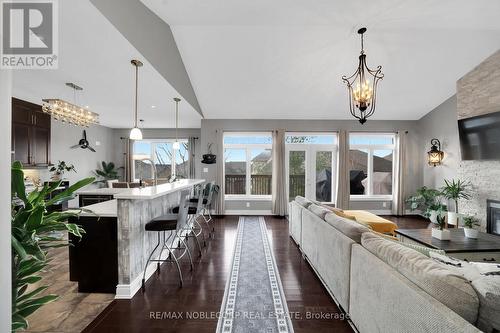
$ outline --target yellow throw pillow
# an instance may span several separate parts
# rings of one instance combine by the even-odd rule
[[[371,231],[374,233],[386,239],[393,241],[398,241],[399,243],[399,239],[397,237],[390,235],[382,233],[375,231]]]
[[[333,211],[335,214],[341,217],[345,218],[358,222],[355,217],[347,214],[342,210],[338,210],[340,211]]]

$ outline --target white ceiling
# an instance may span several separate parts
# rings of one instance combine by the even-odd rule
[[[455,81],[500,47],[500,1],[484,0],[298,0],[141,0],[154,12],[171,25],[177,43],[203,112],[207,118],[320,119],[349,119],[346,90],[341,80],[341,75],[350,74],[356,69],[359,52],[359,38],[356,32],[359,27],[366,26],[365,47],[369,67],[381,64],[385,77],[379,84],[378,104],[374,119],[418,119],[455,93]]]
[[[144,65],[139,71],[139,117],[145,120],[144,127],[155,128],[175,128],[175,115],[173,98],[179,94],[168,83],[88,0],[75,0],[71,1],[59,1],[61,15],[59,20],[59,70],[14,70],[13,96],[40,104],[42,98],[62,98],[73,102],[73,91],[65,86],[65,82],[73,82],[85,88],[82,95],[78,95],[78,105],[89,105],[91,110],[100,114],[100,121],[102,125],[115,128],[130,128],[133,124],[134,87],[135,79],[134,67],[129,63],[132,58],[143,60]],[[187,103],[180,103],[180,117],[179,126],[186,128],[199,128],[201,116]]]

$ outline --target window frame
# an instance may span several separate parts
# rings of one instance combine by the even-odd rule
[[[245,150],[246,161],[245,174],[245,194],[224,194],[225,199],[237,201],[238,200],[260,200],[265,201],[272,200],[272,193],[269,195],[257,195],[251,194],[251,153],[252,149],[270,149],[272,155],[272,142],[268,144],[241,144],[243,143],[235,144],[227,144],[224,142],[225,137],[234,137],[239,136],[243,137],[252,136],[270,136],[272,141],[272,132],[224,132],[223,137],[223,151],[224,155],[223,159],[224,163],[223,172],[223,178],[225,183],[226,171],[226,166],[225,155],[226,149],[240,149]]]
[[[332,172],[335,171],[335,176],[332,176],[332,201],[326,202],[321,202],[324,204],[335,204],[337,196],[337,189],[339,173],[338,174],[339,156],[339,131],[325,132],[326,131],[317,132],[303,132],[287,131],[285,134],[285,157],[286,187],[286,197],[289,201],[289,185],[290,169],[289,164],[290,152],[295,151],[304,151],[305,153],[305,190],[306,197],[312,189],[312,184],[311,174],[316,173],[308,169],[315,167],[316,159],[316,153],[322,151],[332,152]],[[333,136],[335,142],[331,143],[286,143],[286,137],[290,135],[299,136]],[[314,175],[312,178],[316,180]]]
[[[133,142],[145,142],[151,144],[150,154],[149,156],[153,161],[156,156],[156,147],[155,143],[168,143],[172,144],[177,141],[175,138],[169,138],[165,139],[150,139],[136,140]],[[176,177],[177,173],[176,172],[177,163],[176,162],[176,157],[177,157],[175,152],[176,150],[172,148],[173,154],[173,158],[170,162],[171,172],[170,178]],[[135,163],[131,163],[131,167],[132,171],[133,181],[140,181],[136,177]],[[179,138],[177,140],[180,144],[189,142],[188,138]],[[190,157],[189,150],[188,146],[188,163],[193,163],[189,158]],[[136,156],[135,151],[133,151],[132,157]],[[137,159],[133,158],[134,162]]]
[[[367,150],[367,182],[368,186],[367,190],[368,194],[350,194],[350,201],[393,201],[395,179],[396,163],[395,157],[397,152],[396,141],[396,133],[388,132],[350,132],[348,137],[349,155],[351,150]],[[393,155],[392,168],[392,181],[391,194],[387,195],[373,194],[373,152],[377,150],[391,150]],[[351,144],[350,141],[351,135],[368,136],[390,136],[394,139],[392,144]]]

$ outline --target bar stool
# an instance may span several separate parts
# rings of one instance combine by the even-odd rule
[[[206,247],[206,242],[202,227],[197,220],[201,213],[203,205],[203,199],[202,195],[203,193],[203,189],[197,198],[192,198],[189,200],[188,217],[187,223],[184,225],[183,230],[187,232],[186,237],[194,237],[199,251],[199,256],[202,256],[202,249],[198,237],[202,234],[204,245]],[[172,212],[177,214],[179,210],[179,206],[173,208]]]
[[[182,234],[182,230],[184,229],[187,222],[187,217],[189,206],[188,197],[191,191],[183,189],[180,193],[180,201],[178,213],[165,215],[156,218],[145,224],[145,231],[152,231],[158,233],[158,241],[152,252],[151,252],[145,265],[142,282],[142,290],[145,291],[145,277],[148,265],[151,262],[157,262],[157,271],[160,272],[160,264],[163,262],[174,262],[178,270],[180,282],[180,286],[182,287],[183,281],[181,269],[178,261],[187,253],[190,261],[191,271],[193,268],[193,263],[191,254]],[[158,259],[151,259],[156,250],[160,245],[162,232],[163,234],[163,244]],[[168,250],[168,256],[166,259],[162,259],[162,254],[164,250]],[[183,247],[179,246],[175,247],[173,245],[177,238],[178,242],[183,244]],[[185,250],[179,255],[174,254],[174,250]],[[166,231],[170,232],[168,238],[166,238]],[[170,238],[173,240],[169,243]]]
[[[214,196],[213,195],[215,191],[215,182],[212,182],[208,183],[203,192],[204,194],[203,204],[202,215],[208,226],[209,222],[213,221],[210,211],[211,209]],[[212,224],[212,232],[215,232],[215,228]]]

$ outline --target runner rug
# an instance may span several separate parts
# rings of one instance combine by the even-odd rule
[[[239,217],[236,242],[233,255],[232,268],[227,282],[216,333],[247,333],[251,332],[280,333],[293,333],[293,327],[291,323],[283,290],[277,267],[267,234],[265,222],[263,217]]]

